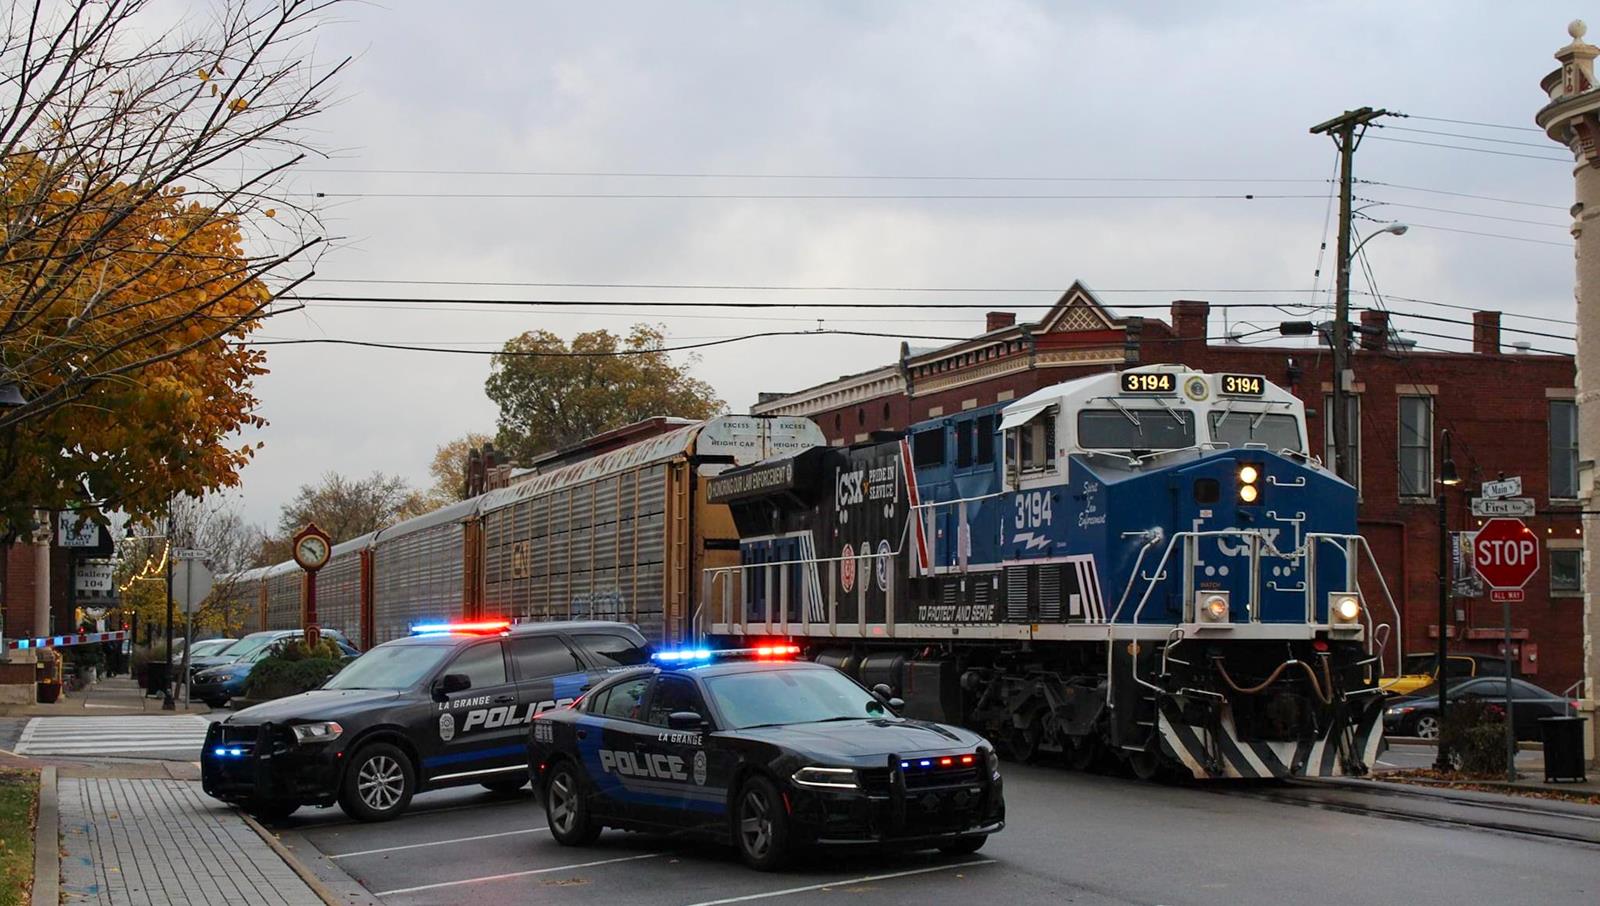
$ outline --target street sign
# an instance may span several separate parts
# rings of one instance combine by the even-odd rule
[[[1523,603],[1525,600],[1525,594],[1524,590],[1520,588],[1512,589],[1506,589],[1499,588],[1490,590],[1490,601],[1496,603]]]
[[[202,549],[174,549],[173,556],[175,560],[204,560],[209,558],[209,552]]]
[[[1474,542],[1474,567],[1492,589],[1521,589],[1538,571],[1540,564],[1540,544],[1537,535],[1518,518],[1490,518],[1479,531]]]
[[[1488,498],[1501,498],[1517,496],[1522,493],[1522,480],[1519,475],[1494,481],[1485,481],[1482,486],[1482,496]]]
[[[83,592],[108,592],[112,591],[115,565],[110,563],[85,562],[78,565],[76,569],[75,583],[78,591]]]
[[[1474,516],[1485,517],[1527,517],[1536,515],[1535,501],[1531,498],[1522,497],[1502,498],[1486,498],[1478,497],[1471,500],[1471,511]]]
[[[187,611],[200,605],[211,592],[213,585],[213,573],[199,560],[175,560],[172,565],[173,573],[173,600]]]

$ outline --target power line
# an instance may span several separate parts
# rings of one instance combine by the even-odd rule
[[[1457,310],[1482,312],[1491,310],[1456,304],[1396,295],[1392,294],[1386,294],[1387,299]],[[1575,321],[1509,312],[1498,312],[1503,317],[1510,317],[1559,324],[1567,326],[1575,326]],[[1351,290],[1362,295],[1371,295],[1371,293]]]
[[[1569,210],[1568,206],[1511,199],[1454,191],[1403,185],[1373,180],[1357,179],[1356,183],[1409,191],[1474,199],[1517,205],[1559,210],[1564,212]]]
[[[1414,221],[1407,221],[1407,226],[1431,230],[1449,232],[1530,243],[1554,246],[1571,249],[1573,243],[1548,240],[1543,240],[1502,234],[1477,231],[1419,223]]]
[[[1451,324],[1464,325],[1473,323],[1450,318],[1411,312],[1392,311],[1385,308],[1388,313],[1394,316],[1411,318]],[[1502,332],[1508,332],[1537,337],[1573,342],[1575,338],[1556,334],[1511,327],[1502,325],[1500,328]]]
[[[1425,116],[1391,111],[1391,115],[1403,118],[1481,127],[1518,131],[1538,132],[1542,133],[1542,130],[1530,126],[1508,125],[1465,120]]]
[[[319,192],[309,193],[290,193],[290,197],[329,199],[382,198],[420,200],[424,199],[581,200],[966,200],[1271,200],[1322,199],[1321,194],[1131,194],[1109,193],[1083,194],[936,194],[914,193],[903,194],[765,193],[612,193],[548,192],[544,193],[400,192]]]
[[[351,168],[296,168],[294,172],[335,174],[422,175],[575,178],[638,178],[841,181],[961,181],[984,182],[1141,183],[1317,183],[1325,180],[1313,178],[1251,177],[1182,177],[939,174],[847,174],[629,171],[537,170]]]
[[[1571,159],[1549,156],[1535,155],[1492,149],[1471,147],[1433,142],[1374,135],[1369,135],[1370,139],[1381,141],[1407,144],[1512,157],[1566,163],[1572,163]]]
[[[1478,136],[1462,133],[1422,129],[1399,126],[1387,126],[1383,124],[1373,123],[1379,128],[1387,128],[1398,131],[1444,137],[1457,138],[1483,142],[1549,150],[1551,146],[1549,143],[1538,143],[1524,142],[1506,139],[1498,139]]]
[[[1520,224],[1540,226],[1564,230],[1570,230],[1570,226],[1566,224],[1560,224],[1472,212],[1395,202],[1389,202],[1376,199],[1362,198],[1358,200],[1385,206],[1442,213],[1458,216],[1473,217]]]

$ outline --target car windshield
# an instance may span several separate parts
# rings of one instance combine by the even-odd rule
[[[225,653],[227,657],[233,660],[242,660],[273,642],[277,638],[270,634],[247,636],[228,648]]]
[[[192,655],[196,657],[215,655],[221,653],[234,643],[235,640],[219,639],[196,642],[191,649]]]
[[[1409,697],[1420,697],[1424,698],[1430,696],[1437,697],[1439,689],[1438,683],[1434,682],[1409,694]],[[1469,677],[1452,677],[1449,681],[1449,696],[1454,697],[1460,694],[1460,687],[1475,678]]]
[[[705,685],[709,696],[732,730],[762,726],[877,717],[884,716],[883,705],[859,685],[842,674],[830,669],[785,669],[760,672],[735,673],[707,678]]]
[[[351,662],[325,684],[324,689],[376,689],[397,690],[410,688],[431,672],[454,651],[454,647],[437,645],[391,645],[376,647]]]

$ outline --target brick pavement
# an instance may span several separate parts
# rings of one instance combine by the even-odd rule
[[[197,783],[174,780],[114,778],[61,778],[58,785],[60,804],[62,903],[90,903],[108,906],[215,906],[220,903],[245,902],[267,906],[321,906],[322,901],[234,810],[205,796]]]

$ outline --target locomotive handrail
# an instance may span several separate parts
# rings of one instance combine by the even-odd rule
[[[1362,606],[1362,618],[1367,628],[1365,643],[1368,655],[1377,653],[1380,657],[1390,638],[1395,641],[1397,653],[1404,651],[1401,617],[1386,581],[1366,538],[1358,533],[1351,534],[1335,533],[1307,533],[1307,547],[1314,551],[1319,543],[1330,543],[1345,556],[1346,590],[1359,592],[1358,560],[1349,548],[1352,544],[1364,553],[1394,619],[1390,634],[1375,653],[1374,648],[1377,641],[1377,627],[1369,606]],[[1308,564],[1308,575],[1314,576],[1315,555]],[[1313,590],[1308,588],[1306,598],[1308,607],[1312,606]],[[1393,685],[1380,683],[1376,688],[1381,690]]]

